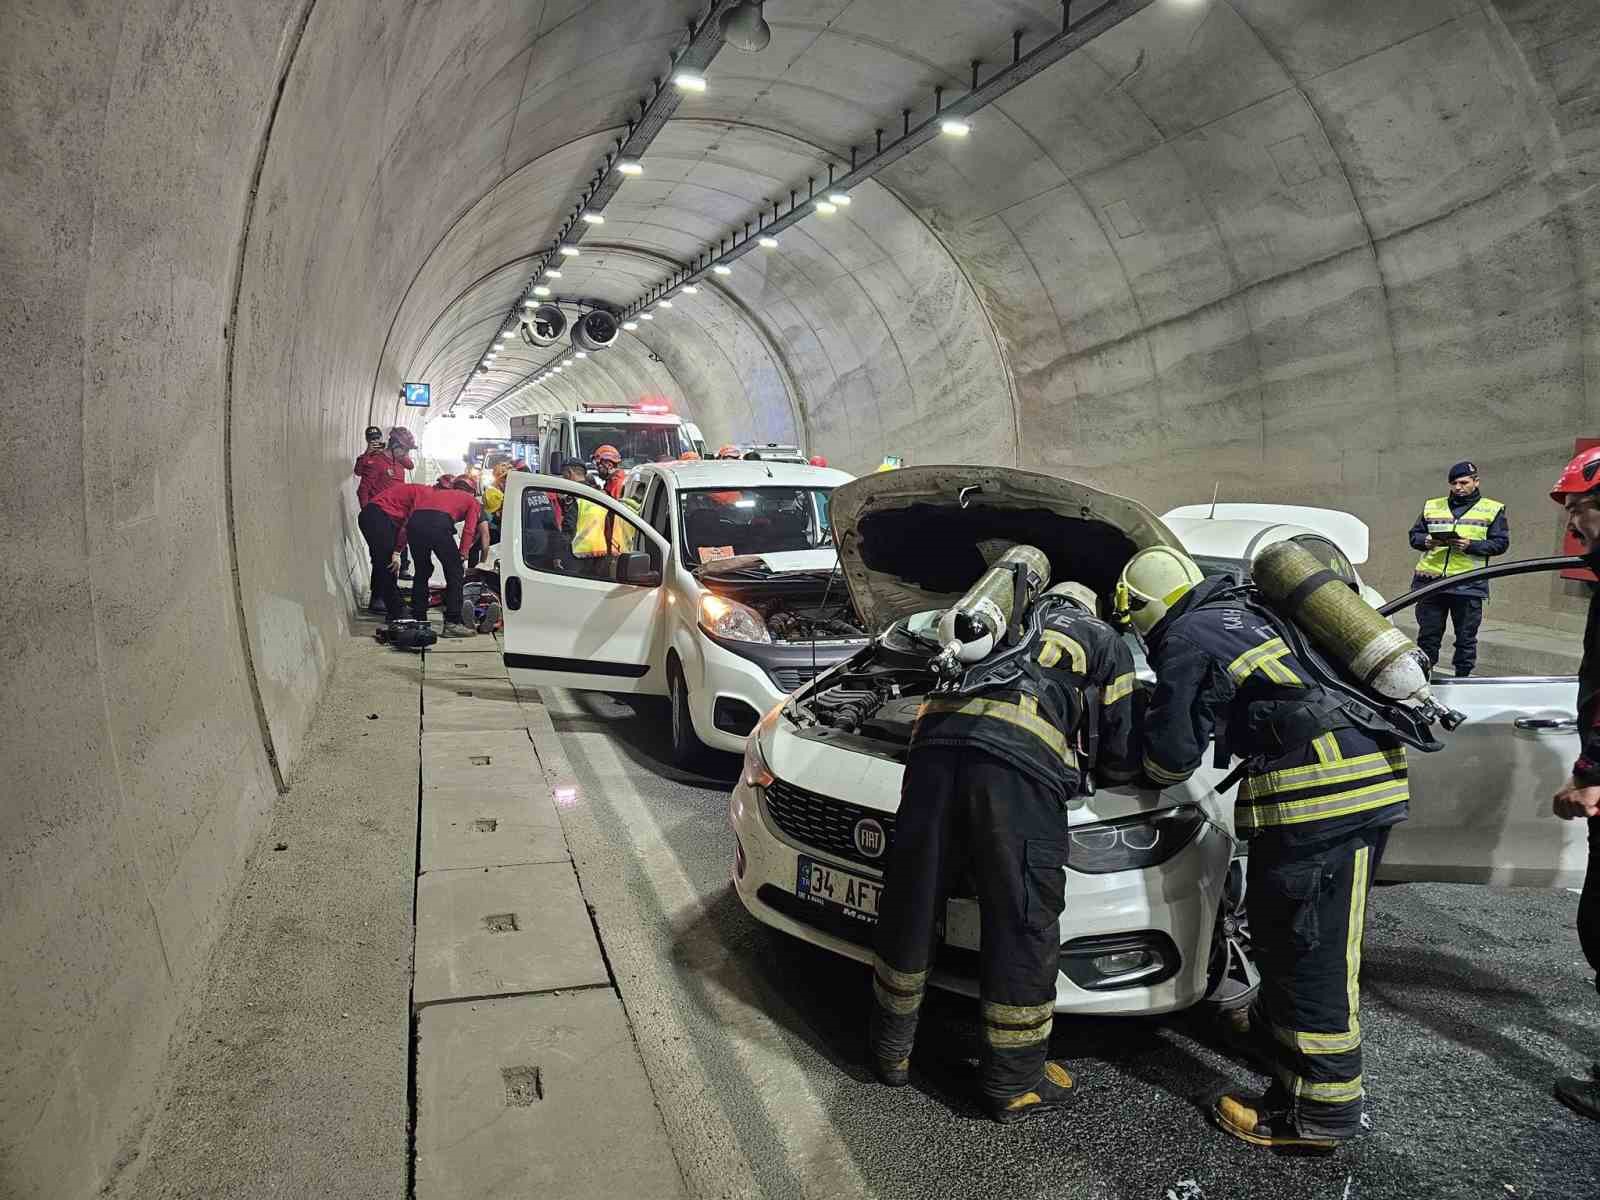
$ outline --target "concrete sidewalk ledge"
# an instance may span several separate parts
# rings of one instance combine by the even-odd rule
[[[413,1007],[417,1011],[415,1195],[422,1200],[612,1196],[675,1197],[687,1194],[643,1060],[605,962],[561,825],[556,792],[534,749],[528,723],[549,731],[549,719],[537,695],[517,695],[495,658],[434,654],[423,690],[419,875],[417,880]]]
[[[568,862],[570,857],[557,814],[543,781],[524,776],[505,788],[484,790],[436,786],[424,794],[422,803],[420,869],[424,873],[440,870],[542,863]]]
[[[526,723],[517,691],[502,671],[498,677],[488,673],[479,677],[455,678],[439,681],[430,676],[424,683],[422,691],[422,727],[426,732],[463,731],[482,729],[523,729]]]
[[[422,873],[438,870],[570,861],[570,857],[549,788],[544,781],[525,729],[485,737],[475,733],[438,733],[426,735],[422,769],[420,867]]]
[[[1492,615],[1492,605],[1480,626],[1478,641],[1478,662],[1473,674],[1484,677],[1539,676],[1575,676],[1582,656],[1582,636],[1507,620]],[[1394,623],[1414,639],[1418,630],[1413,610],[1409,609],[1392,617]],[[1441,669],[1449,673],[1454,644],[1453,629],[1447,629],[1442,646]]]
[[[638,1197],[658,1200],[685,1195],[684,1184],[620,1002],[608,987],[572,993],[526,996],[433,1006],[419,1014],[415,1194],[418,1200],[523,1200],[528,1197]]]
[[[561,863],[430,872],[418,878],[417,893],[414,1006],[444,1000],[548,991],[553,989],[609,984],[609,977],[571,864]]]

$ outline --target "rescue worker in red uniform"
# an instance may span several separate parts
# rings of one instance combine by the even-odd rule
[[[980,1089],[989,1114],[1003,1124],[1067,1103],[1073,1080],[1062,1064],[1049,1061],[1069,839],[1067,806],[1090,768],[1103,783],[1126,782],[1138,773],[1133,707],[1135,676],[1131,653],[1120,635],[1094,615],[1095,593],[1072,582],[1054,587],[1033,605],[1019,645],[995,652],[971,669],[958,694],[932,694],[920,709],[910,745],[876,929],[870,1051],[874,1074],[890,1087],[906,1084],[915,1033],[946,898],[969,863],[976,878],[981,917],[980,986],[984,1038],[980,1062]]]
[[[1577,925],[1581,946],[1590,968],[1596,972],[1596,988],[1600,991],[1600,588],[1591,588],[1579,676],[1577,712],[1581,749],[1568,781],[1553,799],[1553,814],[1565,820],[1587,820],[1589,851],[1585,879],[1578,905]],[[1585,562],[1594,571],[1600,572],[1600,446],[1580,452],[1568,464],[1550,495],[1566,509],[1568,528],[1582,545]],[[1600,1042],[1588,1079],[1578,1075],[1558,1080],[1554,1088],[1558,1099],[1583,1116],[1600,1121]]]
[[[628,475],[622,468],[622,459],[619,451],[613,446],[606,444],[596,449],[593,459],[595,466],[595,486],[614,499],[620,499]]]
[[[1144,718],[1142,771],[1162,789],[1184,782],[1200,766],[1216,734],[1219,766],[1232,755],[1246,764],[1235,810],[1235,830],[1250,842],[1247,882],[1254,956],[1262,978],[1250,1025],[1273,1062],[1276,1077],[1263,1097],[1222,1096],[1212,1114],[1221,1130],[1252,1145],[1329,1151],[1360,1133],[1363,1095],[1359,978],[1368,891],[1391,828],[1408,814],[1406,751],[1398,739],[1363,731],[1345,719],[1288,644],[1270,611],[1240,592],[1230,576],[1204,578],[1197,564],[1180,552],[1165,546],[1141,550],[1125,565],[1117,605],[1142,637],[1158,682]]]
[[[381,430],[374,426],[366,429],[368,450],[355,460],[354,474],[358,477],[357,497],[359,509],[358,525],[368,545],[371,562],[369,610],[385,605],[387,596],[397,587],[395,565],[391,560],[399,529],[393,525],[393,518],[381,510],[369,510],[374,500],[393,485],[405,483],[405,472],[414,466],[410,452],[416,446],[410,430],[398,426],[391,430],[387,448],[374,449],[375,442],[381,442]],[[394,612],[385,612],[387,620],[398,614],[398,603]]]
[[[476,636],[476,630],[462,620],[465,561],[475,542],[480,510],[473,481],[466,477],[456,478],[445,476],[435,488],[420,488],[404,530],[404,542],[415,549],[417,568],[412,590],[411,616],[418,621],[427,620],[428,584],[432,574],[432,559],[437,556],[446,577],[442,637],[461,638]],[[464,524],[458,544],[453,528],[457,522]]]
[[[419,496],[431,490],[420,485],[400,482],[387,484],[361,511],[360,525],[373,559],[375,574],[381,556],[383,571],[376,584],[380,590],[374,594],[372,606],[382,608],[386,622],[393,622],[403,615],[404,605],[399,593],[396,570],[405,542],[405,525]]]

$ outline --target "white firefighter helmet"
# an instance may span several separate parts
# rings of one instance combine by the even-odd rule
[[[1065,581],[1054,585],[1047,590],[1046,595],[1064,596],[1074,602],[1091,616],[1098,616],[1098,599],[1094,591],[1086,585],[1075,581]]]
[[[1193,560],[1178,550],[1165,546],[1155,546],[1141,550],[1129,559],[1120,576],[1115,603],[1116,613],[1129,621],[1140,634],[1147,634],[1166,614],[1171,607],[1204,578],[1203,573]]]

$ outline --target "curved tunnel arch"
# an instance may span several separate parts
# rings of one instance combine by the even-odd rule
[[[17,717],[5,763],[17,794],[5,835],[55,887],[8,880],[5,962],[74,962],[61,978],[19,971],[16,997],[38,1020],[4,1056],[16,1066],[0,1121],[0,1152],[15,1169],[78,1194],[98,1189],[145,1094],[165,1037],[198,980],[220,911],[276,791],[263,739],[291,772],[361,582],[348,464],[364,424],[405,421],[394,391],[411,368],[465,374],[521,284],[515,259],[547,244],[702,4],[695,0],[462,0],[448,5],[196,4],[187,22],[162,9],[111,0],[97,6],[33,5],[0,48],[13,159],[5,364],[19,415],[5,449],[18,595],[81,595],[82,604],[18,606],[3,699]],[[1453,460],[1473,456],[1512,515],[1515,554],[1553,548],[1559,526],[1543,490],[1554,467],[1600,417],[1600,10],[1586,0],[1162,0],[982,112],[968,140],[927,145],[859,190],[846,220],[807,219],[776,254],[742,258],[722,302],[710,290],[599,365],[605,387],[705,393],[718,420],[778,420],[794,395],[810,446],[851,467],[893,448],[918,461],[987,459],[1076,475],[1162,508],[1212,493],[1348,507],[1373,526],[1374,559],[1363,571],[1387,592],[1405,584],[1412,557],[1399,528]],[[645,181],[623,187],[609,231],[678,260],[897,117],[939,82],[959,92],[972,57],[1004,61],[1012,27],[1055,28],[1055,0],[768,0],[774,44],[760,55],[722,54],[651,150]],[[1530,578],[1495,592],[1522,619],[1573,629],[1579,599]],[[693,200],[648,191],[676,175],[707,185]],[[96,1093],[82,1066],[108,1054],[116,1083]],[[749,342],[726,370],[705,347],[730,338]]]
[[[706,318],[723,332],[716,339],[699,332],[711,301],[683,298],[651,328],[655,352],[671,357],[688,376],[678,397],[716,439],[793,440],[804,430],[820,452],[849,467],[864,468],[877,461],[891,439],[896,450],[927,459],[945,436],[940,415],[951,411],[952,387],[963,387],[962,431],[981,456],[1014,460],[1016,417],[1000,349],[962,269],[929,229],[886,190],[870,183],[858,189],[857,202],[827,222],[811,222],[788,232],[783,255],[749,255],[713,285],[735,302]],[[758,208],[785,183],[805,174],[826,175],[827,152],[758,125],[691,117],[670,122],[651,148],[649,174],[628,186],[608,208],[604,236],[585,243],[584,255],[562,264],[563,277],[551,290],[623,306]],[[415,317],[398,317],[386,358],[434,365],[441,395],[454,397],[526,281],[513,272],[485,271],[483,261],[528,243],[508,214],[527,214],[527,228],[552,226],[558,217],[542,199],[545,184],[583,144],[572,142],[548,157],[527,162],[498,182],[455,223],[418,274],[407,304],[441,312],[436,296],[445,281],[472,274],[474,282],[441,307],[472,314],[453,320],[450,355],[404,348]],[[462,394],[468,408],[500,392],[519,369],[543,359],[520,355],[514,342],[508,355]],[[741,377],[752,387],[784,387],[798,413],[788,425],[772,420],[770,400],[739,394]],[[739,355],[749,369],[733,374],[716,368],[729,343],[742,344],[747,324],[768,353]],[[989,418],[989,435],[974,439],[969,432],[974,412]],[[869,373],[862,364],[876,353],[883,360]],[[398,384],[398,367],[379,371]],[[664,342],[669,325],[681,336]]]

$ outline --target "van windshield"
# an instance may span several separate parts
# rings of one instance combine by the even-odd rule
[[[679,522],[686,561],[692,566],[730,557],[811,550],[831,545],[832,533],[828,521],[829,489],[782,487],[685,490],[679,493]]]
[[[645,463],[677,461],[690,447],[679,423],[597,423],[583,422],[576,425],[579,457],[584,462],[592,461],[596,449],[609,444],[619,451],[624,469]]]

